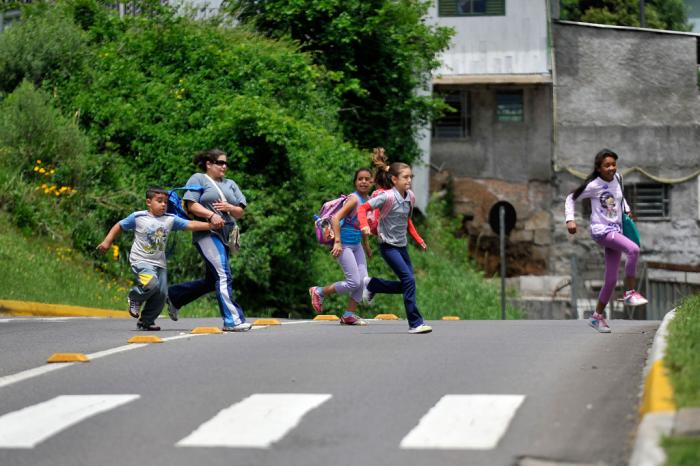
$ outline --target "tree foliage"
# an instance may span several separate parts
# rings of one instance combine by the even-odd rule
[[[251,25],[258,31],[275,38],[290,37],[300,44],[302,50],[310,52],[315,62],[327,69],[333,81],[334,97],[339,100],[341,107],[340,120],[345,138],[364,148],[385,146],[390,157],[410,162],[417,157],[416,132],[419,126],[428,123],[441,107],[441,102],[420,93],[427,88],[430,71],[439,65],[437,55],[448,46],[451,30],[427,24],[424,20],[430,2],[418,0],[254,0],[227,0],[223,7],[241,21]]]
[[[561,0],[561,18],[568,20],[604,24],[638,27],[640,26],[640,0]],[[688,13],[687,8],[683,0],[645,0],[645,27],[659,29],[683,31],[689,31],[693,28],[688,22]]]

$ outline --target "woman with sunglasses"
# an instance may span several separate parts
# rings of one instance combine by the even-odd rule
[[[233,297],[233,278],[229,262],[230,252],[229,240],[236,226],[236,220],[243,217],[246,206],[246,199],[235,182],[225,177],[227,166],[227,155],[216,148],[196,154],[194,162],[202,172],[193,174],[187,182],[187,186],[201,186],[203,190],[191,190],[186,192],[183,198],[189,213],[199,220],[208,221],[212,226],[220,229],[193,233],[193,242],[205,262],[206,268],[205,277],[198,280],[177,284],[170,287],[168,293],[169,315],[176,320],[181,307],[212,291],[216,292],[220,312],[224,322],[222,330],[228,332],[250,331],[251,324],[247,322],[243,310]]]

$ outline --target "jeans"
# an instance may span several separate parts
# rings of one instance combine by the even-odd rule
[[[419,311],[416,302],[416,290],[415,279],[412,264],[406,247],[396,247],[383,243],[379,246],[382,257],[398,277],[400,281],[393,281],[377,278],[372,278],[369,282],[367,288],[372,293],[397,294],[403,294],[405,310],[410,328],[414,328],[423,324],[423,318]]]
[[[228,249],[217,235],[210,234],[197,240],[195,246],[205,261],[206,269],[205,277],[201,279],[174,285],[170,287],[168,293],[171,304],[178,309],[210,292],[215,291],[221,315],[225,326],[229,327],[241,324],[246,320],[242,307],[233,299],[233,279],[229,263],[229,253]]]
[[[129,292],[130,299],[143,305],[141,312],[141,322],[146,325],[152,325],[160,314],[165,304],[168,291],[167,274],[167,270],[147,263],[140,262],[132,265],[131,269],[135,276],[135,284]]]

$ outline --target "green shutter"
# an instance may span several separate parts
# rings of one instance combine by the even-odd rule
[[[505,0],[486,0],[485,13],[468,13],[470,14],[459,13],[457,5],[460,0],[438,0],[438,15],[441,17],[470,16],[505,16]]]

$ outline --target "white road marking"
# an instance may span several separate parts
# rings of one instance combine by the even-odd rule
[[[0,417],[0,448],[20,448],[27,449],[32,448],[42,441],[83,420],[100,413],[110,410],[139,398],[139,395],[63,395],[44,402],[9,413]]]
[[[525,398],[523,395],[444,395],[422,418],[417,426],[407,434],[401,442],[400,447],[404,449],[493,449],[502,437],[515,413]]]
[[[250,448],[269,448],[271,444],[281,439],[285,434],[296,426],[305,414],[331,398],[331,394],[254,394],[240,402],[233,405],[221,411],[211,419],[200,426],[188,436],[176,444],[176,446],[195,447],[227,447]]]

